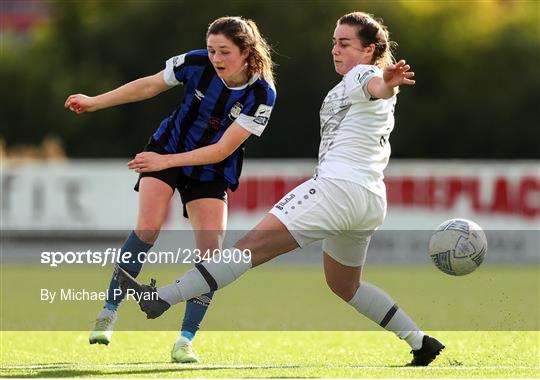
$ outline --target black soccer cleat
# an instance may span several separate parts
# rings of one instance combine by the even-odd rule
[[[418,350],[412,350],[413,358],[411,362],[406,366],[426,366],[430,364],[440,353],[445,347],[441,342],[434,338],[427,335],[424,335],[422,342],[422,347]]]
[[[155,279],[151,279],[150,285],[142,284],[134,278],[126,271],[118,265],[115,270],[115,275],[121,289],[127,294],[131,294],[135,298],[139,305],[141,310],[147,315],[147,319],[154,319],[162,315],[165,311],[169,309],[171,305],[159,297],[157,292]]]

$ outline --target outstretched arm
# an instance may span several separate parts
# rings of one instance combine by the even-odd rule
[[[65,102],[65,107],[78,114],[86,112],[93,112],[98,110],[115,106],[121,104],[135,102],[147,99],[155,96],[171,87],[164,82],[163,75],[163,71],[156,74],[135,80],[106,93],[92,97],[81,94],[70,95]]]
[[[383,73],[383,77],[373,77],[369,82],[367,87],[369,92],[374,98],[383,99],[388,99],[398,93],[398,86],[403,85],[412,85],[416,82],[410,78],[414,77],[415,73],[408,71],[411,67],[403,60],[402,60],[385,68]]]
[[[153,152],[144,152],[137,154],[133,160],[128,163],[128,168],[140,173],[145,172],[160,171],[172,167],[205,165],[220,162],[229,156],[252,134],[235,122],[228,128],[219,141],[213,144],[187,152],[174,154],[163,155]]]

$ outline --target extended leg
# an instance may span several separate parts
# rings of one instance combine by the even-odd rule
[[[237,249],[246,253],[240,262],[225,259],[220,255],[215,255],[212,260],[197,265],[173,283],[157,289],[141,284],[124,271],[120,270],[118,277],[120,285],[123,289],[132,289],[141,294],[149,295],[141,298],[139,304],[142,310],[146,313],[148,318],[157,318],[172,305],[223,287],[229,284],[238,278],[248,270],[282,254],[297,248],[298,244],[283,224],[273,214],[267,214],[259,224],[236,243],[232,249]]]

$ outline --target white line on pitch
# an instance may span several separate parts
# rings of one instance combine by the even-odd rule
[[[438,366],[424,367],[378,366],[350,365],[254,365],[221,365],[217,364],[211,365],[179,365],[172,363],[143,363],[101,364],[78,364],[64,363],[62,364],[24,365],[1,366],[0,370],[29,369],[55,369],[78,368],[127,368],[131,367],[135,368],[166,368],[183,370],[188,369],[196,369],[200,370],[209,369],[264,369],[295,368],[302,369],[306,368],[353,369],[379,369],[390,370],[394,369],[399,370],[467,370],[490,369],[535,369],[540,370],[540,366]]]

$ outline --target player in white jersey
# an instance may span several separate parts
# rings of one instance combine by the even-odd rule
[[[390,154],[389,136],[394,126],[393,114],[399,85],[413,85],[414,74],[403,59],[395,63],[391,53],[389,35],[385,26],[367,13],[355,12],[340,17],[334,32],[332,53],[335,70],[344,77],[327,95],[320,110],[321,128],[321,140],[318,166],[314,178],[305,182],[284,196],[255,228],[232,247],[246,253],[239,262],[225,259],[225,253],[195,267],[173,283],[160,288],[140,284],[124,271],[118,269],[118,279],[121,287],[133,289],[139,293],[153,293],[140,298],[139,305],[149,318],[156,318],[172,305],[210,291],[221,288],[235,280],[248,270],[282,254],[319,240],[323,240],[325,279],[333,292],[371,320],[405,340],[412,347],[413,359],[409,365],[428,365],[445,348],[441,342],[424,334],[390,296],[376,286],[360,280],[368,245],[372,234],[383,222],[386,212],[386,193],[383,181],[383,171],[387,164]]]

